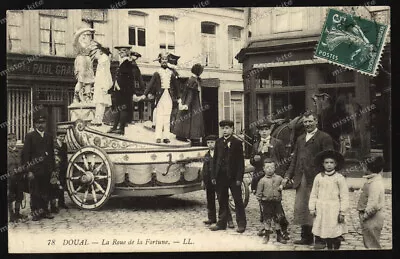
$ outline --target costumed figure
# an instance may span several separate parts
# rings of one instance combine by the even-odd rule
[[[96,43],[92,39],[91,34],[96,30],[89,28],[82,28],[75,33],[74,40],[74,47],[77,54],[74,64],[74,71],[77,82],[75,86],[74,103],[85,102],[90,102],[92,97],[92,87],[94,82],[93,59],[89,55],[90,51],[96,47]]]
[[[154,73],[141,99],[145,99],[146,95],[150,99],[155,98],[155,110],[152,117],[155,118],[156,143],[161,143],[162,139],[164,143],[169,143],[171,133],[170,129],[171,123],[171,116],[173,116],[173,110],[174,106],[177,106],[177,98],[179,89],[179,85],[177,73],[173,69],[169,68],[168,63],[176,63],[179,57],[172,54],[165,53],[159,54],[158,59],[162,67],[158,71]]]
[[[178,100],[179,104],[179,110],[177,115],[174,121],[172,122],[173,128],[172,132],[176,135],[177,139],[183,139],[181,140],[191,139],[192,144],[196,145],[200,143],[200,139],[204,136],[204,132],[203,109],[201,105],[199,90],[200,92],[200,76],[203,72],[203,68],[201,64],[194,64],[191,70],[192,75],[189,79],[185,87],[182,92],[181,98]]]
[[[113,127],[107,133],[114,133],[123,135],[125,132],[125,128],[127,123],[131,122],[133,109],[132,102],[134,100],[138,100],[137,94],[140,94],[140,89],[144,88],[143,82],[140,71],[137,67],[134,67],[130,59],[130,52],[131,46],[119,46],[115,47],[119,52],[120,58],[120,64],[118,69],[116,75],[114,86],[110,91],[112,91],[115,99],[115,104],[113,108],[116,114]]]
[[[100,126],[103,120],[105,108],[111,105],[111,95],[107,92],[113,85],[112,78],[110,70],[110,55],[111,53],[109,49],[97,44],[97,48],[92,51],[96,60],[98,61],[95,78],[94,85],[93,103],[96,105],[95,117],[92,124]]]

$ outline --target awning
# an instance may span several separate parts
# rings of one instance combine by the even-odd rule
[[[253,68],[261,68],[278,67],[291,66],[306,65],[319,64],[324,63],[328,63],[328,61],[321,59],[308,59],[310,60],[305,60],[287,61],[279,62],[263,63],[259,63],[253,64]]]

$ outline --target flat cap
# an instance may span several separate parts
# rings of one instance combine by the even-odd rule
[[[40,122],[46,122],[46,117],[44,115],[41,115],[37,116],[34,120],[34,122],[37,122],[35,123]]]
[[[216,135],[209,135],[205,137],[205,141],[214,141],[218,139],[218,136]]]
[[[219,126],[221,127],[228,126],[232,127],[234,126],[234,122],[231,120],[223,120],[219,122]]]
[[[128,46],[124,45],[126,46],[115,46],[114,48],[119,50],[120,49],[129,49],[129,51],[132,47],[133,46]]]

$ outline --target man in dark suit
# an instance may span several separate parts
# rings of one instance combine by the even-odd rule
[[[31,197],[31,206],[32,220],[36,221],[42,218],[55,218],[50,213],[48,209],[49,196],[50,192],[50,178],[55,164],[53,139],[52,136],[45,132],[46,124],[46,120],[44,116],[40,116],[35,119],[34,127],[34,131],[30,132],[26,135],[22,152],[22,163],[28,173],[29,186]]]
[[[60,185],[62,186],[63,190],[60,191],[58,199],[58,207],[61,208],[68,209],[68,208],[65,203],[64,192],[66,189],[66,176],[68,164],[67,150],[67,146],[65,142],[66,130],[60,129],[62,130],[58,130],[56,134],[57,134],[55,144],[55,149],[58,150],[58,155],[60,159],[60,170],[59,175]]]
[[[116,49],[118,49],[120,57],[121,58],[119,67],[116,74],[116,78],[114,84],[115,105],[114,109],[116,112],[116,114],[113,127],[107,133],[114,133],[124,135],[125,129],[126,124],[132,121],[133,107],[132,103],[133,101],[133,95],[140,95],[144,85],[142,77],[140,71],[137,66],[134,66],[130,59],[130,46],[117,46]]]
[[[202,171],[203,175],[203,184],[206,191],[207,205],[208,216],[208,220],[203,222],[207,225],[216,224],[216,190],[214,185],[212,184],[211,179],[212,171],[214,170],[213,165],[214,167],[214,155],[215,143],[219,136],[214,135],[210,135],[205,138],[205,140],[209,149],[204,158],[203,169]],[[234,228],[232,217],[229,209],[228,212],[228,228]]]
[[[228,191],[230,189],[235,205],[236,219],[238,227],[237,232],[242,233],[245,231],[247,222],[245,212],[242,196],[241,184],[243,180],[244,166],[243,146],[241,141],[233,136],[234,122],[229,120],[224,120],[219,123],[223,133],[223,137],[217,140],[214,153],[214,171],[212,171],[212,184],[216,185],[219,199],[219,211],[217,224],[210,229],[213,231],[222,230],[226,229],[228,218],[228,214],[229,206],[228,202],[229,196]]]
[[[272,159],[276,166],[275,173],[278,175],[283,177],[287,168],[287,163],[283,163],[285,156],[285,148],[283,142],[280,140],[271,136],[271,132],[273,125],[273,121],[268,120],[256,126],[260,135],[260,140],[253,144],[252,153],[250,158],[250,162],[255,168],[251,184],[251,189],[254,194],[257,189],[257,185],[261,178],[265,176],[263,168],[264,161]],[[285,216],[281,218],[280,224],[282,228],[283,238],[288,241],[289,235],[287,231],[288,222]],[[260,237],[263,234],[264,227],[259,233]],[[260,216],[262,222],[262,212]],[[282,212],[284,211],[282,207]]]
[[[333,149],[333,142],[331,137],[326,133],[317,129],[318,120],[315,113],[308,111],[303,114],[303,123],[306,130],[306,133],[299,136],[296,142],[294,151],[289,168],[286,173],[283,183],[284,186],[290,179],[293,179],[293,186],[296,190],[296,194],[294,210],[294,224],[301,225],[301,240],[294,241],[295,244],[308,245],[312,245],[314,237],[312,233],[313,216],[309,213],[308,206],[311,191],[314,179],[319,172],[319,168],[316,167],[314,163],[314,158],[316,154],[324,150]],[[325,246],[319,237],[315,237],[315,248],[320,249]]]

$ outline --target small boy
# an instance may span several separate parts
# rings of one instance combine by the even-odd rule
[[[214,135],[210,135],[205,138],[209,150],[206,154],[204,159],[203,170],[203,185],[206,191],[207,203],[208,216],[208,220],[204,221],[204,224],[209,225],[216,223],[216,205],[215,201],[216,197],[216,191],[215,187],[211,182],[211,173],[213,169],[214,171],[213,165],[214,165],[213,161],[214,155],[215,143],[219,136]],[[228,228],[234,228],[232,217],[230,210],[228,210]]]
[[[63,187],[61,186],[60,179],[60,170],[61,160],[60,158],[58,149],[54,148],[55,162],[55,168],[53,172],[51,173],[50,184],[50,203],[51,211],[49,212],[57,214],[59,211],[59,206],[57,206],[57,201],[60,195],[60,192],[63,192]]]
[[[20,215],[20,210],[24,194],[23,193],[23,186],[24,176],[23,172],[19,166],[20,164],[20,157],[19,153],[16,148],[16,143],[17,141],[15,133],[10,133],[7,137],[8,142],[7,143],[7,168],[9,173],[8,176],[8,203],[10,222],[24,221],[28,218],[24,215]]]
[[[381,249],[380,241],[380,237],[384,221],[384,217],[383,210],[385,198],[384,187],[381,174],[383,170],[384,162],[383,158],[380,156],[375,158],[371,157],[366,159],[367,170],[364,176],[367,180],[362,189],[362,192],[359,199],[357,209],[359,212],[359,216],[362,228],[364,247],[372,249]]]
[[[61,208],[68,209],[68,208],[65,203],[64,192],[66,189],[66,173],[68,165],[67,148],[67,146],[65,142],[65,138],[67,131],[63,129],[59,129],[56,134],[56,140],[54,144],[54,148],[57,149],[57,155],[60,159],[59,163],[59,176],[58,178],[60,182],[62,189],[59,190],[58,203],[58,207]]]
[[[270,238],[270,234],[275,230],[277,235],[277,242],[281,243],[286,244],[287,242],[281,230],[283,226],[281,227],[282,217],[286,217],[285,216],[281,202],[282,200],[282,191],[283,187],[282,184],[283,178],[275,173],[275,165],[270,159],[266,159],[263,166],[265,175],[259,182],[257,186],[257,190],[256,195],[257,199],[261,204],[263,216],[264,230],[265,228],[264,242],[267,244]]]

